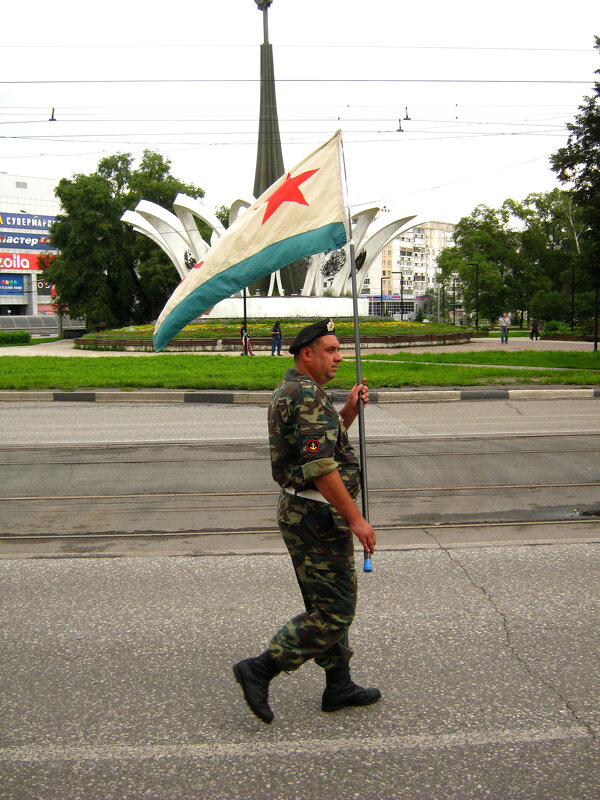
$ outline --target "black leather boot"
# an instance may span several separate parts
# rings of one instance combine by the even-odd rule
[[[281,671],[277,663],[268,650],[259,656],[243,660],[234,665],[233,669],[236,680],[241,685],[246,702],[254,714],[265,723],[270,724],[275,717],[268,703],[268,689],[270,680]]]
[[[326,712],[332,712],[347,706],[365,706],[377,702],[381,697],[380,691],[376,688],[364,688],[357,685],[351,680],[349,666],[345,666],[326,670],[326,686],[322,698],[322,710]]]

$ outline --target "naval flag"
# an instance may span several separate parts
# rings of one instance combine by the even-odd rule
[[[189,322],[221,300],[232,295],[245,287],[300,258],[342,247],[349,239],[341,176],[341,130],[334,136],[283,176],[261,195],[245,213],[233,224],[207,253],[202,261],[194,266],[172,294],[156,322],[154,333],[154,348],[158,353]]]

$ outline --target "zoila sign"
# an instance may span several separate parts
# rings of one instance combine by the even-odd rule
[[[30,258],[17,253],[5,254],[0,253],[0,269],[7,270],[37,270],[37,259],[35,260],[35,264],[32,264]]]

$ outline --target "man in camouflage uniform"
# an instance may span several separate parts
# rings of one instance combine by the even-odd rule
[[[274,716],[268,702],[269,681],[281,671],[293,671],[312,658],[326,671],[326,686],[322,699],[322,711],[334,711],[350,705],[368,705],[380,699],[380,690],[362,688],[351,681],[348,663],[352,655],[347,633],[355,613],[357,584],[354,562],[352,533],[356,535],[365,550],[374,553],[375,532],[354,503],[360,487],[359,463],[346,431],[358,415],[358,402],[368,403],[368,387],[364,384],[354,386],[339,415],[321,387],[334,378],[341,358],[332,320],[323,320],[303,329],[290,346],[295,363],[274,391],[269,408],[269,434],[273,477],[282,488],[278,509],[279,527],[291,557],[307,611],[286,622],[274,636],[264,654],[236,663],[234,672],[250,708],[263,722],[270,723]]]

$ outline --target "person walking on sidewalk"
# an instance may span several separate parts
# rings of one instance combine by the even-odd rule
[[[272,341],[271,352],[271,356],[274,356],[275,352],[275,349],[277,349],[277,355],[281,356],[282,335],[280,322],[276,321],[271,330]]]
[[[507,343],[508,341],[509,330],[511,325],[510,320],[506,312],[505,311],[499,319],[500,330],[501,336],[501,343]]]
[[[331,712],[349,706],[365,706],[377,702],[382,695],[378,689],[360,687],[351,680],[349,666],[351,655],[348,632],[355,614],[357,587],[353,547],[353,533],[365,550],[373,554],[376,542],[375,531],[356,506],[355,499],[360,489],[360,471],[358,459],[346,432],[358,414],[358,403],[370,400],[366,384],[353,386],[346,403],[338,414],[322,387],[334,378],[342,358],[332,320],[322,320],[301,330],[290,347],[294,365],[273,392],[268,414],[272,475],[282,488],[278,508],[278,525],[291,557],[306,610],[292,618],[276,632],[263,654],[237,662],[232,668],[249,707],[258,718],[269,725],[274,717],[268,698],[270,681],[282,671],[292,672],[311,658],[325,670],[326,685],[321,702],[322,711]]]
[[[534,340],[533,339],[535,335],[535,340],[537,341],[539,337],[539,325],[537,319],[533,318],[531,323],[530,336],[530,340]]]

